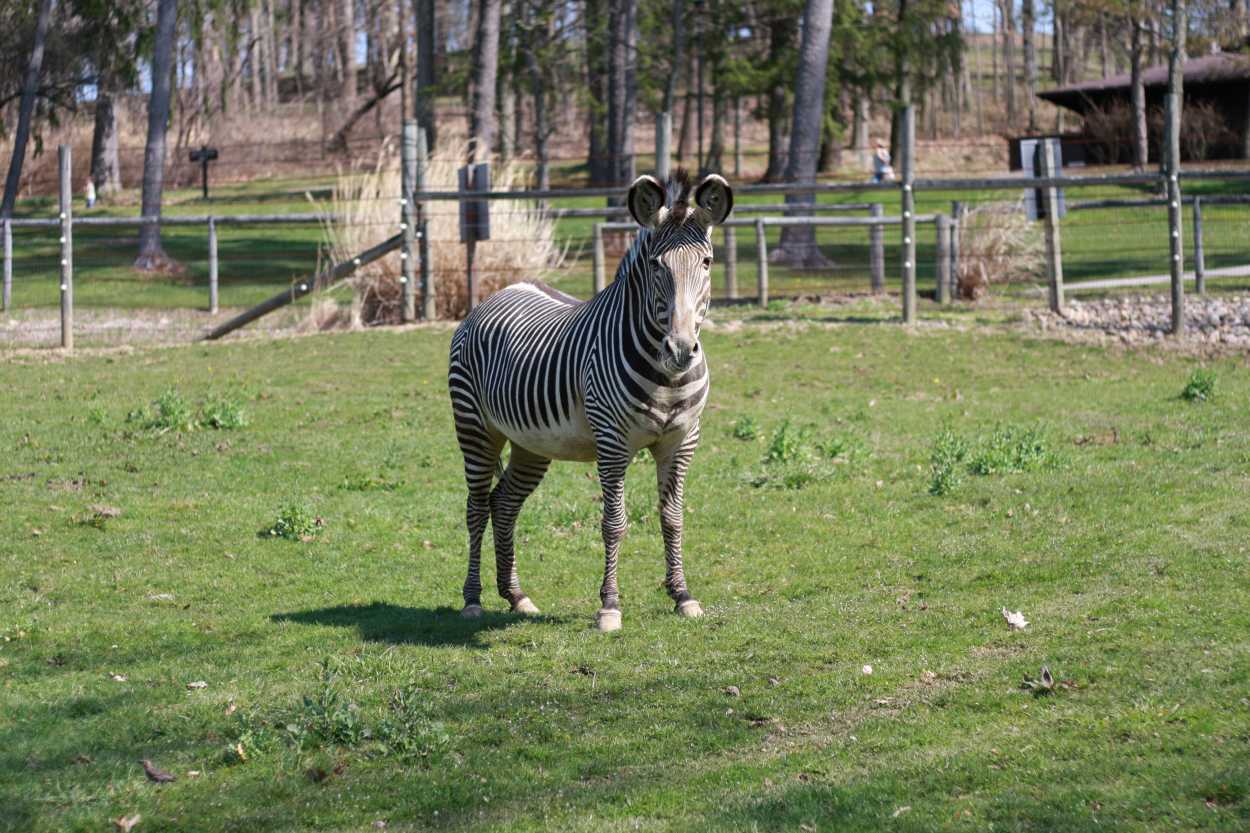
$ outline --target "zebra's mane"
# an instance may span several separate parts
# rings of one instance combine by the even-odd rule
[[[692,183],[688,172],[682,168],[677,168],[670,176],[665,186],[666,202],[669,210],[664,222],[676,225],[683,223],[688,217],[691,212],[689,200],[692,188]]]

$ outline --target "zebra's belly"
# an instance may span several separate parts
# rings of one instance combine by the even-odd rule
[[[519,428],[501,424],[497,426],[511,442],[539,455],[557,460],[592,461],[596,459],[596,449],[592,429],[583,416],[575,415],[571,422],[548,426]]]

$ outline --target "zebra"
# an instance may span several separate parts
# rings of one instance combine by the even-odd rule
[[[625,529],[624,479],[627,466],[641,449],[649,449],[656,463],[662,535],[666,554],[666,588],[680,617],[699,617],[704,611],[688,590],[682,563],[684,481],[700,435],[700,417],[709,393],[709,372],[698,338],[711,298],[712,231],[733,208],[732,188],[720,175],[707,175],[695,187],[680,169],[664,184],[646,174],[633,181],[625,203],[641,229],[619,265],[614,282],[585,303],[538,282],[514,284],[485,300],[458,326],[451,341],[448,380],[457,438],[463,457],[467,484],[468,572],[463,588],[464,618],[481,617],[480,551],[487,521],[493,522],[497,591],[516,614],[536,614],[539,610],[520,588],[514,550],[514,526],[522,504],[538,486],[553,459],[596,462],[603,498],[601,529],[606,560],[596,624],[601,632],[622,627],[616,563]],[[511,449],[506,469],[500,463],[505,442]]]

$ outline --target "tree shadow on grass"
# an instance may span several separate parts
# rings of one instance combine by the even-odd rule
[[[565,618],[547,615],[525,616],[509,613],[487,611],[478,619],[464,619],[456,609],[450,607],[426,608],[405,607],[383,602],[373,602],[368,604],[342,605],[312,610],[272,614],[271,621],[356,628],[365,641],[393,644],[415,644],[433,646],[487,647],[480,640],[485,632],[500,630],[526,622],[561,623]]]

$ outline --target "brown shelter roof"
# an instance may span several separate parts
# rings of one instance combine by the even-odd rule
[[[1203,84],[1218,84],[1250,81],[1250,56],[1232,53],[1217,53],[1186,61],[1182,67],[1184,85],[1188,87]],[[1129,90],[1132,76],[1127,72],[1109,77],[1039,92],[1037,96],[1058,105],[1078,109],[1089,96],[1098,96]],[[1168,66],[1164,64],[1143,69],[1143,83],[1147,88],[1165,86],[1168,79]]]

